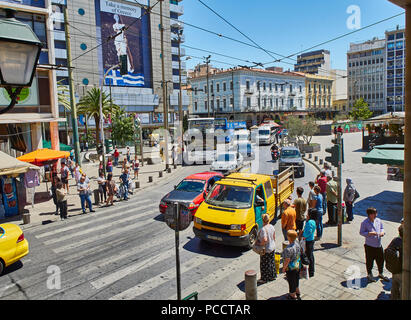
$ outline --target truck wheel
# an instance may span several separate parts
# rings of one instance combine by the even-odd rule
[[[255,243],[257,239],[257,229],[255,228],[253,228],[249,235],[249,237],[247,247],[248,249],[252,249],[252,248]]]

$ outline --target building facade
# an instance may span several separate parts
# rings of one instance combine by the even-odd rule
[[[190,83],[192,87],[193,102],[193,114],[203,117],[209,116],[214,117],[226,117],[231,120],[243,120],[248,122],[248,125],[253,125],[261,123],[265,117],[274,119],[287,112],[305,112],[305,77],[299,74],[292,72],[283,72],[258,69],[234,68],[233,69],[214,71],[209,75],[208,80],[210,89],[208,92],[207,83],[207,75],[203,75],[190,78]]]
[[[311,113],[320,118],[332,118],[334,111],[332,107],[333,105],[333,94],[332,96],[334,82],[332,78],[324,76],[309,74],[305,74],[306,98],[306,110]]]
[[[15,156],[38,149],[43,147],[43,140],[51,141],[52,149],[59,149],[58,122],[64,120],[59,117],[57,98],[56,71],[52,68],[55,63],[55,56],[53,30],[53,22],[51,12],[51,0],[26,0],[20,1],[0,0],[0,18],[6,17],[4,9],[9,8],[16,10],[15,18],[31,27],[43,45],[36,73],[31,87],[23,90],[19,97],[19,101],[13,109],[4,114],[0,115],[0,150]],[[5,89],[0,87],[0,103],[1,107],[9,105],[10,99]]]
[[[405,73],[405,29],[397,27],[396,29],[386,31],[385,36],[386,48],[385,52],[386,66],[385,78],[386,84],[386,112],[404,111],[405,101],[405,92],[404,94],[405,83],[404,79]]]
[[[301,72],[309,74],[313,74],[329,76],[329,73],[331,69],[330,51],[322,49],[323,50],[319,50],[305,53],[297,56],[297,63],[294,67],[294,71]]]
[[[103,91],[111,95],[113,103],[125,109],[126,113],[138,116],[144,129],[144,137],[153,129],[164,126],[164,116],[162,70],[160,19],[160,4],[152,0],[53,0],[57,64],[67,65],[67,56],[64,31],[66,23],[63,14],[64,7],[67,6],[71,38],[71,52],[74,71],[74,87],[77,100],[93,87],[100,87],[104,77]],[[180,58],[182,71],[181,84],[186,85],[187,78],[185,74],[186,64],[184,60],[185,49],[180,46],[185,40],[184,34],[178,35],[178,30],[184,30],[184,24],[179,21],[185,10],[180,0],[164,0],[162,4],[164,47],[164,68],[169,127],[175,126],[179,118]],[[119,54],[127,55],[128,75],[121,76],[119,68],[109,71],[111,67],[119,63]],[[67,70],[58,71],[58,79],[67,85]],[[183,90],[182,97],[183,110],[187,112],[188,102],[187,92]],[[84,126],[84,118],[80,117],[79,128]],[[91,119],[87,126],[93,127],[95,122]],[[65,110],[60,106],[60,113]]]
[[[357,99],[362,98],[368,103],[370,110],[377,114],[381,114],[386,111],[385,96],[385,66],[386,58],[385,49],[386,43],[385,39],[373,38],[375,39],[364,42],[350,44],[350,49],[347,53],[348,78],[347,82],[348,92],[348,103],[350,112]]]

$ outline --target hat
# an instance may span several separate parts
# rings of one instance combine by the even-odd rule
[[[289,199],[287,199],[283,202],[286,203],[289,207],[291,204],[291,200]]]

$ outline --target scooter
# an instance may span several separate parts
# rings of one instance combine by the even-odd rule
[[[272,150],[271,153],[272,159],[274,162],[278,160],[278,151],[276,150]]]

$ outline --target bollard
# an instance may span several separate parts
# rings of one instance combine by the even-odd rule
[[[161,171],[159,171],[159,178],[163,177],[163,172]]]
[[[167,170],[167,173],[171,173],[171,169],[170,166]]]
[[[314,159],[315,162],[319,161],[318,160],[318,156],[315,156]]]
[[[310,153],[309,152],[308,158],[311,159],[312,158],[312,154]]]
[[[166,170],[168,170],[170,166],[169,164],[166,164]]]
[[[140,188],[140,182],[138,181],[135,182],[135,187],[136,189]]]
[[[257,272],[254,270],[249,270],[245,272],[245,290],[246,300],[257,300]]]
[[[319,162],[320,165],[323,165],[323,159],[320,159]]]
[[[174,169],[177,169],[177,164],[174,164]]]
[[[30,224],[30,213],[24,213],[22,214],[23,220],[23,224]]]
[[[94,205],[99,205],[100,201],[100,193],[98,189],[94,189],[96,190],[93,190],[94,198]]]
[[[149,183],[153,182],[153,177],[151,176],[148,177],[148,181]]]

